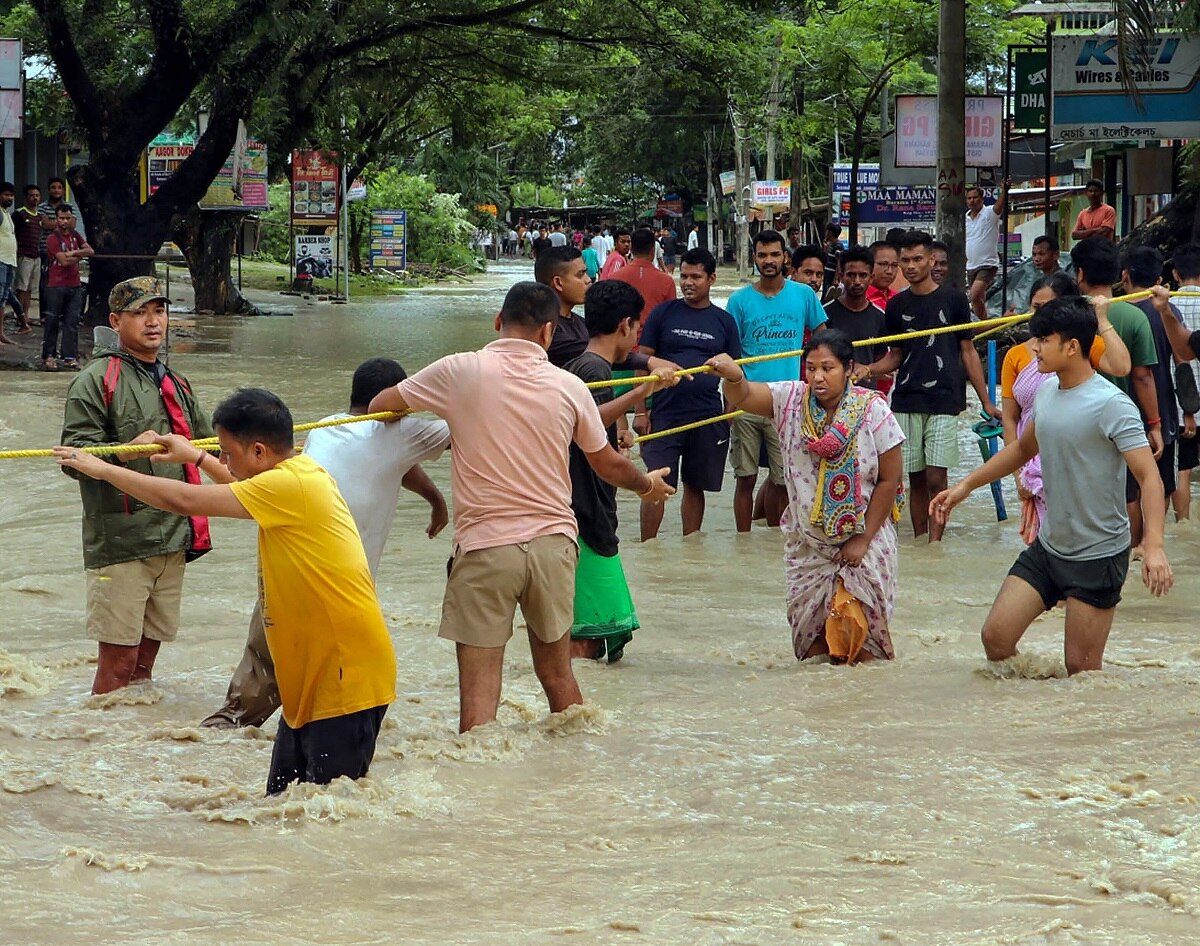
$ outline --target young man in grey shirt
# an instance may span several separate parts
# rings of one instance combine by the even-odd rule
[[[1009,475],[1040,452],[1047,499],[1047,514],[1038,536],[1012,566],[981,632],[987,659],[997,662],[1016,655],[1019,638],[1041,612],[1066,599],[1064,660],[1069,674],[1102,668],[1103,653],[1128,569],[1130,546],[1129,522],[1125,505],[1125,466],[1139,482],[1144,520],[1142,580],[1155,597],[1168,593],[1174,579],[1163,549],[1163,488],[1138,410],[1127,396],[1093,370],[1087,357],[1097,330],[1097,318],[1086,298],[1064,296],[1038,309],[1029,324],[1040,371],[1058,376],[1046,380],[1035,397],[1034,419],[1022,436],[958,484],[938,494],[930,503],[930,515],[945,523],[951,511],[974,490]]]

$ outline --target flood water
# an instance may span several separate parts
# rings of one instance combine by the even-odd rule
[[[587,707],[548,717],[522,637],[510,645],[500,721],[459,737],[453,646],[435,637],[450,533],[428,541],[422,501],[403,498],[378,583],[399,660],[398,690],[368,779],[262,798],[275,720],[262,730],[204,731],[196,723],[218,707],[241,648],[255,593],[253,522],[215,522],[216,551],[188,569],[180,641],[162,648],[155,681],[100,700],[88,697],[95,646],[84,638],[78,489],[47,460],[0,460],[0,944],[307,944],[749,944],[967,946],[1014,944],[1190,945],[1200,941],[1200,774],[1196,761],[1200,657],[1195,596],[1200,530],[1169,526],[1168,551],[1178,577],[1171,597],[1151,600],[1133,568],[1102,672],[1061,679],[1061,616],[1038,620],[1010,679],[986,674],[977,634],[998,585],[1021,547],[1015,519],[999,525],[986,490],[962,507],[941,549],[915,543],[902,522],[900,595],[892,632],[898,659],[851,669],[796,663],[790,651],[778,530],[734,534],[731,489],[711,499],[703,533],[682,541],[674,502],[659,541],[638,545],[636,499],[621,497],[623,555],[643,625],[619,665],[576,664]],[[172,347],[171,365],[187,374],[209,410],[236,386],[273,388],[303,421],[346,408],[351,370],[366,356],[392,355],[412,371],[442,354],[486,344],[505,286],[529,270],[509,263],[474,285],[413,292],[396,302],[298,306],[293,317],[201,321]],[[52,445],[58,434],[68,375],[0,372],[0,449]],[[963,435],[963,470],[979,461],[970,435]],[[429,468],[448,492],[448,459]]]

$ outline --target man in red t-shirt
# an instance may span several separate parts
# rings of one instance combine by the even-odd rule
[[[602,266],[598,279],[603,280],[611,277],[618,271],[627,264],[627,257],[630,251],[631,243],[631,236],[629,230],[620,229],[615,232],[615,241]]]
[[[45,297],[41,304],[43,335],[42,357],[45,370],[58,370],[58,360],[60,325],[62,332],[61,353],[62,367],[79,371],[78,354],[78,333],[82,310],[83,294],[78,261],[94,254],[94,250],[74,227],[74,215],[70,209],[61,206],[56,213],[56,229],[47,239],[49,272]]]
[[[609,277],[629,284],[638,290],[644,301],[639,321],[639,332],[650,312],[660,303],[677,299],[675,282],[669,275],[655,267],[655,239],[653,231],[647,228],[639,228],[629,236],[632,259]]]
[[[869,302],[884,310],[889,302],[898,292],[893,286],[899,273],[899,253],[893,245],[885,241],[877,241],[868,248],[872,256],[872,274],[866,297]]]

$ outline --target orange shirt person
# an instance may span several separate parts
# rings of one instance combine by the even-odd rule
[[[1104,186],[1101,181],[1093,179],[1088,182],[1085,189],[1090,206],[1079,213],[1072,234],[1072,239],[1078,241],[1094,237],[1102,237],[1115,243],[1117,222],[1115,208],[1104,202]]]

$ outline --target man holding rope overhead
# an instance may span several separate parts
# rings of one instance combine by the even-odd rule
[[[77,477],[83,506],[83,552],[86,575],[87,635],[98,642],[98,662],[91,692],[102,694],[141,680],[150,680],[160,643],[176,639],[185,564],[212,549],[207,519],[154,508],[101,478]],[[61,440],[67,447],[152,443],[159,434],[177,433],[187,437],[209,437],[213,430],[185,378],[167,368],[157,357],[168,332],[168,300],[154,277],[138,277],[118,283],[109,294],[110,322],[118,335],[118,348],[96,348],[92,359],[68,389]],[[152,465],[144,455],[114,462],[159,479],[197,483],[201,482],[194,462],[176,465]]]
[[[1129,522],[1125,505],[1125,467],[1139,483],[1144,520],[1142,579],[1155,597],[1168,593],[1174,579],[1163,548],[1163,488],[1140,416],[1131,399],[1095,372],[1087,358],[1099,324],[1090,304],[1079,296],[1053,299],[1035,312],[1029,325],[1040,370],[1057,375],[1043,384],[1035,397],[1035,417],[1019,438],[951,489],[936,494],[928,512],[943,527],[953,509],[975,489],[1011,474],[1039,452],[1046,486],[1046,518],[1035,541],[1016,560],[1004,582],[981,632],[987,658],[995,662],[1016,656],[1019,639],[1038,615],[1066,599],[1064,654],[1068,674],[1102,669],[1103,653],[1127,573],[1130,554]]]
[[[372,399],[369,411],[431,410],[447,420],[451,434],[455,546],[444,599],[440,636],[455,641],[459,676],[461,733],[495,719],[500,699],[504,653],[518,603],[527,626],[534,667],[553,713],[583,702],[570,662],[578,527],[572,510],[568,447],[577,443],[589,466],[608,484],[636,491],[645,503],[660,504],[675,490],[665,482],[666,468],[644,474],[610,445],[599,410],[582,380],[549,364],[547,355],[559,316],[559,299],[550,287],[534,282],[518,282],[508,292],[494,324],[501,337],[480,351],[449,355]]]
[[[949,468],[958,463],[957,418],[966,407],[965,382],[970,380],[986,413],[1000,419],[1001,411],[988,396],[980,360],[969,328],[964,332],[927,336],[911,342],[893,343],[887,355],[875,362],[855,369],[855,381],[884,377],[898,370],[891,404],[904,435],[904,465],[910,481],[910,512],[915,537],[928,533],[930,542],[942,540],[942,522],[928,520],[929,499],[946,489]],[[888,335],[960,325],[970,326],[970,311],[965,294],[947,286],[939,286],[932,278],[932,237],[925,232],[911,231],[902,238],[901,263],[910,286],[887,303],[885,318]]]

